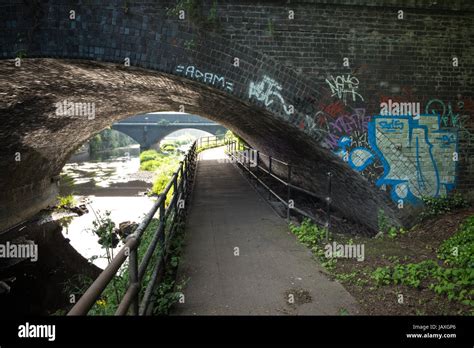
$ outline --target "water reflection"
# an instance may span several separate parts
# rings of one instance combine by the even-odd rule
[[[117,149],[92,155],[85,153],[78,154],[72,157],[69,162],[65,165],[61,174],[60,195],[73,194],[78,204],[85,204],[90,213],[74,218],[63,227],[63,235],[69,239],[72,246],[85,257],[92,260],[99,267],[103,268],[107,265],[106,252],[98,243],[98,238],[92,231],[94,221],[98,215],[104,215],[106,211],[110,211],[110,217],[117,227],[123,221],[139,222],[144,215],[150,210],[153,204],[153,199],[145,195],[146,191],[152,186],[153,174],[149,172],[140,172],[139,145]],[[120,243],[115,249],[122,247]]]

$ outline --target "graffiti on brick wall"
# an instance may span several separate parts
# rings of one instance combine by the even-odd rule
[[[359,147],[348,150],[351,145],[351,137],[343,137],[339,140],[338,147],[334,152],[351,166],[354,170],[362,171],[377,159],[382,163],[383,173],[376,182],[377,187],[390,188],[392,200],[401,201],[415,203],[425,196],[434,197],[445,194],[454,188],[456,180],[456,161],[453,156],[458,150],[458,136],[456,131],[441,129],[441,115],[422,115],[417,119],[410,116],[392,116],[380,115],[373,117],[368,126],[369,148]]]
[[[271,109],[275,102],[280,105],[282,109],[286,115],[290,115],[293,113],[294,109],[292,105],[288,105],[282,96],[280,92],[282,91],[282,86],[278,82],[271,78],[265,75],[261,81],[257,82],[250,82],[249,89],[249,99],[255,97],[258,101],[263,102],[267,109]]]
[[[354,76],[349,75],[341,75],[336,77],[330,76],[330,79],[325,79],[331,90],[332,96],[337,96],[343,103],[347,105],[348,99],[349,97],[349,101],[355,102],[359,99],[364,102],[364,98],[357,91],[359,87],[359,80]]]
[[[367,135],[368,124],[370,117],[366,113],[366,109],[362,108],[356,108],[350,113],[341,115],[337,117],[329,119],[320,115],[318,120],[319,126],[326,130],[326,136],[322,143],[327,147],[331,149],[336,148],[339,144],[340,139],[344,136],[350,136],[352,140],[352,145],[357,146],[368,146]]]
[[[460,100],[454,102],[448,101],[446,102],[439,99],[432,99],[427,102],[425,109],[426,114],[440,115],[441,125],[444,128],[455,128],[458,132],[458,139],[461,144],[459,151],[461,159],[464,160],[468,158],[470,154],[470,149],[474,144],[474,132],[468,127],[468,123],[470,116],[474,111],[474,104],[470,99]]]
[[[175,72],[180,75],[184,76],[191,79],[211,85],[215,87],[221,88],[229,92],[233,92],[233,86],[234,88],[233,82],[228,81],[225,77],[209,72],[203,72],[195,67],[191,65],[187,66],[183,65],[179,65],[175,67]]]
[[[425,110],[426,114],[440,115],[441,121],[441,125],[444,127],[449,127],[464,128],[466,122],[470,115],[464,113],[464,101],[458,101],[453,108],[451,101],[446,103],[444,101],[437,99],[430,99],[426,105]]]

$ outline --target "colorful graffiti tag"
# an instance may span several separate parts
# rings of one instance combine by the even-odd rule
[[[326,130],[327,135],[323,142],[326,147],[333,149],[337,147],[342,136],[350,135],[352,139],[352,145],[356,144],[358,146],[367,146],[367,130],[370,117],[366,114],[366,110],[363,108],[356,108],[349,114],[345,114],[333,119],[324,118],[321,114],[318,120],[319,126]]]
[[[453,131],[440,129],[441,120],[439,115],[420,115],[419,120],[409,116],[391,116],[379,115],[372,118],[368,125],[369,148],[357,147],[349,151],[351,144],[351,138],[347,136],[340,139],[337,148],[334,152],[351,166],[355,171],[362,171],[377,159],[381,162],[384,170],[383,174],[376,182],[377,187],[391,187],[391,196],[394,201],[401,200],[415,204],[423,197],[428,196],[434,197],[445,194],[454,188],[456,179],[456,161],[453,155],[457,153],[458,139],[457,132]]]

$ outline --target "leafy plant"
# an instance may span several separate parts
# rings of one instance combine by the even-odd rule
[[[295,234],[297,238],[301,243],[310,248],[318,245],[318,243],[322,241],[326,236],[327,229],[321,228],[312,223],[310,219],[304,219],[300,225],[298,226],[294,224],[290,223],[289,227],[291,232]]]
[[[447,213],[453,210],[458,209],[465,208],[469,206],[468,202],[459,194],[454,194],[450,195],[446,195],[438,197],[423,197],[422,200],[425,206],[425,210],[420,215],[422,219],[430,218],[431,217]]]
[[[377,217],[379,233],[380,232],[385,234],[388,230],[389,228],[389,223],[387,218],[383,209],[380,209],[379,208]]]
[[[326,240],[327,232],[326,228],[319,227],[313,223],[310,219],[304,219],[300,225],[296,225],[292,223],[289,224],[289,228],[292,233],[296,236],[299,242],[311,249],[313,253],[320,261],[322,266],[329,270],[333,269],[337,262],[337,258],[326,258],[324,249],[321,243]]]
[[[380,267],[373,271],[371,276],[378,285],[400,284],[418,288],[425,286],[439,294],[443,294],[447,296],[449,300],[455,300],[469,306],[474,307],[474,290],[471,285],[474,284],[474,215],[466,219],[455,234],[441,244],[437,252],[438,260],[427,260],[417,263],[399,264],[397,260],[394,266]],[[429,282],[429,286],[423,284]]]
[[[77,203],[73,195],[71,194],[70,194],[66,196],[58,196],[57,198],[58,202],[58,206],[61,208],[70,208],[76,205]]]

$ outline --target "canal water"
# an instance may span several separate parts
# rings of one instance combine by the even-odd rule
[[[64,167],[61,174],[60,189],[60,195],[65,196],[69,194],[73,195],[77,204],[85,204],[89,212],[81,216],[63,219],[62,235],[70,240],[70,245],[84,257],[90,260],[97,266],[103,269],[108,265],[106,251],[98,242],[99,238],[93,231],[94,221],[109,214],[117,229],[120,223],[129,221],[139,223],[143,217],[152,207],[154,200],[146,195],[146,191],[152,187],[153,173],[140,171],[139,145],[133,145],[129,147],[116,149],[92,155],[86,152],[74,155]],[[120,242],[115,249],[114,254],[120,249]]]

